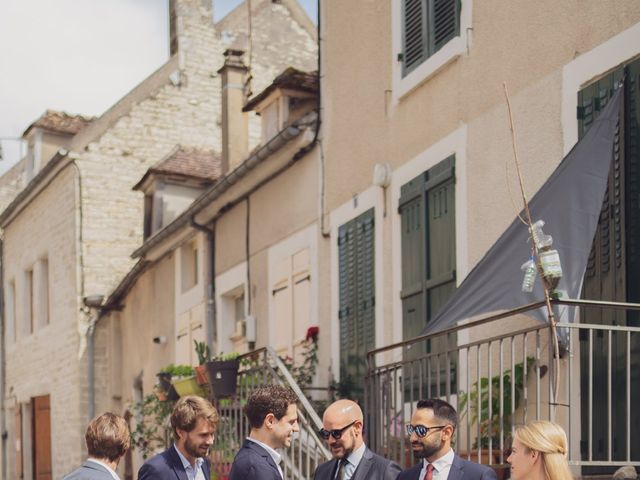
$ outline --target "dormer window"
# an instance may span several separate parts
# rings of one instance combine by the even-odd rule
[[[176,147],[168,156],[149,170],[133,189],[144,192],[144,218],[143,231],[145,240],[168,225],[176,218],[200,195],[219,178],[221,170],[220,156],[211,151],[189,148]]]
[[[316,107],[317,101],[317,75],[313,73],[302,72],[293,68],[288,68],[274,80],[272,84],[246,104],[242,111],[255,111],[262,118],[262,144],[266,143],[286,127],[293,124]]]

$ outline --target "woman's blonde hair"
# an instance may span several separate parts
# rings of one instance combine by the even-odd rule
[[[546,478],[550,480],[572,480],[573,478],[570,472],[567,460],[567,439],[565,431],[557,424],[550,421],[532,421],[523,426],[516,427],[514,433],[514,438],[530,451],[534,451],[539,452]]]

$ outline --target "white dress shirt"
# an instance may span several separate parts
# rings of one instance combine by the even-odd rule
[[[432,480],[446,480],[448,476],[450,470],[454,459],[454,453],[451,448],[450,451],[432,463],[434,468],[432,475]],[[423,467],[420,473],[419,480],[424,480],[426,476],[428,462],[425,458],[423,461]]]
[[[174,443],[174,447],[180,458],[184,469],[186,473],[189,480],[206,480],[202,466],[204,462],[204,458],[196,458],[195,468],[189,461],[180,451]]]
[[[344,467],[344,472],[345,480],[351,479],[363,456],[367,446],[363,443],[360,447],[352,452],[347,458],[347,462]],[[336,475],[338,473],[336,469]]]

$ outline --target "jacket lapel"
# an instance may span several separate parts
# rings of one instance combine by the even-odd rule
[[[451,466],[449,473],[448,480],[462,480],[463,476],[463,465],[461,459],[456,455],[454,455],[454,459]]]
[[[256,453],[262,456],[266,461],[275,471],[280,478],[280,472],[275,462],[267,450],[262,447],[256,443],[249,440],[245,440],[244,446],[252,450]]]
[[[372,453],[367,447],[362,458],[353,475],[350,480],[366,479],[368,472],[370,470],[372,463],[373,457]]]
[[[167,449],[167,456],[168,462],[174,472],[176,476],[180,480],[189,480],[183,466],[180,458],[173,445]]]

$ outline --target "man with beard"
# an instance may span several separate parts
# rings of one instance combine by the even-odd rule
[[[166,450],[147,461],[140,469],[138,475],[138,480],[208,480],[210,476],[210,462],[208,458],[209,450],[214,440],[214,434],[219,418],[216,409],[206,399],[196,396],[186,396],[179,399],[174,408],[170,418],[174,439],[174,444]]]
[[[454,408],[447,402],[438,399],[420,400],[411,419],[411,424],[407,425],[407,432],[409,436],[414,456],[422,461],[410,469],[403,472],[399,475],[398,480],[497,480],[496,474],[491,468],[461,459],[453,451],[451,447],[451,441],[457,425],[457,414]]]
[[[282,456],[276,449],[290,447],[293,433],[299,431],[297,405],[297,397],[291,388],[271,384],[256,389],[250,395],[244,410],[251,428],[250,434],[245,440],[242,447],[235,457],[228,480],[283,480],[283,473],[280,463]]]
[[[335,402],[326,409],[323,416],[323,427],[318,434],[326,441],[334,459],[317,466],[313,480],[395,480],[401,470],[398,465],[374,453],[365,446],[363,439],[363,413],[358,404],[350,400],[343,399]]]

